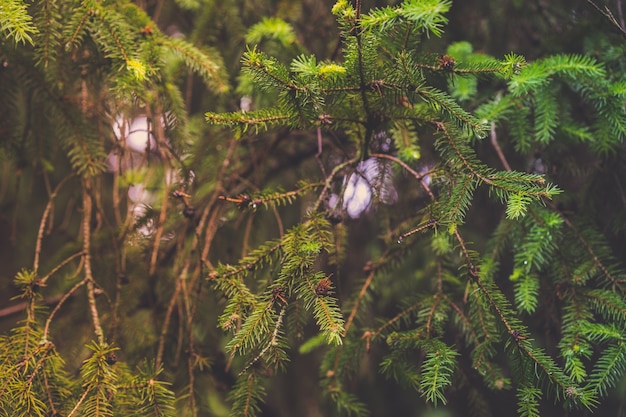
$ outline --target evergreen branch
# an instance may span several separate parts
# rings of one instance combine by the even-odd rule
[[[605,69],[592,58],[587,56],[579,55],[567,55],[561,54],[551,56],[534,62],[524,67],[518,74],[514,74],[509,82],[509,89],[513,95],[518,97],[533,92],[538,91],[547,84],[553,75],[562,75],[574,79],[577,77],[604,79],[606,74]]]
[[[445,93],[432,87],[418,87],[415,92],[419,96],[420,96],[437,111],[449,115],[453,121],[463,127],[468,128],[470,132],[479,137],[485,137],[485,128],[484,124],[458,105],[458,103]],[[434,122],[438,127],[444,124],[440,122]]]
[[[364,417],[368,415],[368,411],[367,406],[358,399],[358,397],[341,389],[340,387],[333,387],[329,393],[331,399],[335,405],[338,413],[358,417]]]
[[[443,299],[440,291],[435,294],[429,299],[424,301],[433,301],[429,309],[427,314],[427,318],[425,326],[427,335],[430,336],[434,331],[432,327],[433,325],[433,320],[435,317],[439,307],[442,303]]]
[[[75,405],[70,412],[67,417],[72,417],[80,408],[90,393],[91,389],[89,386],[83,393]]]
[[[20,0],[5,0],[0,7],[0,31],[8,38],[12,38],[16,44],[23,43],[23,44],[30,43],[32,46],[34,43],[31,35],[36,35],[39,31],[37,27],[33,25],[32,18],[28,13],[28,4]]]
[[[263,337],[269,330],[270,326],[269,324],[274,315],[273,307],[274,303],[271,299],[270,301],[258,303],[250,315],[245,319],[241,328],[230,341],[226,345],[227,350],[233,354],[237,353],[244,354],[247,349],[251,349],[254,345],[260,343]]]
[[[459,306],[452,300],[447,296],[444,295],[446,301],[454,310],[457,314],[464,326],[462,326],[464,332],[469,332],[470,337],[474,344],[478,346],[478,335],[475,330],[470,320]]]
[[[113,410],[110,395],[115,393],[117,384],[118,376],[112,367],[114,353],[117,349],[107,344],[101,343],[93,342],[86,346],[93,352],[90,358],[85,360],[81,368],[81,378],[85,392],[70,415],[72,414],[82,405],[84,413],[93,416],[113,416]]]
[[[418,68],[427,69],[435,72],[439,72],[462,75],[471,75],[490,74],[501,73],[506,65],[501,62],[495,60],[486,62],[476,63],[467,63],[463,66],[460,69],[453,57],[446,55],[441,55],[438,60],[438,65],[433,65],[424,63],[416,62],[413,65]]]
[[[177,415],[176,413],[174,393],[168,387],[170,384],[158,378],[162,372],[162,368],[151,369],[146,361],[142,367],[138,369],[139,374],[133,381],[132,391],[135,391],[139,398],[141,406],[136,410],[140,415],[160,417],[173,417]]]
[[[594,392],[598,393],[600,397],[606,396],[608,389],[614,387],[620,380],[626,369],[626,343],[622,341],[617,344],[612,346],[605,350],[597,361],[594,369],[590,375],[589,381]]]
[[[198,74],[210,88],[214,87],[215,91],[222,93],[228,91],[229,87],[221,72],[222,63],[221,58],[216,51],[211,51],[203,50],[181,39],[163,36],[158,38],[158,42],[164,47],[173,52],[176,56],[180,57],[186,66]]]
[[[73,13],[70,19],[70,23],[76,23],[75,24],[74,30],[72,30],[70,35],[66,37],[70,39],[65,43],[65,49],[69,50],[72,48],[78,47],[80,41],[86,30],[86,25],[90,16],[94,13],[93,9],[76,9],[84,11],[80,14]],[[76,16],[80,16],[79,20],[74,22]],[[72,26],[71,24],[66,26],[69,30]]]
[[[452,383],[451,378],[456,366],[455,359],[459,354],[441,342],[435,339],[430,339],[422,346],[426,352],[426,357],[421,368],[422,371],[420,385],[423,390],[422,397],[426,397],[427,400],[436,406],[438,402],[446,404],[446,399],[443,394],[443,390]]]
[[[209,280],[225,279],[238,276],[248,271],[256,269],[270,258],[277,250],[281,248],[283,244],[279,241],[270,241],[260,247],[251,253],[246,257],[240,260],[239,265],[240,266],[234,267],[227,265],[219,268],[208,275]]]
[[[596,289],[582,293],[584,297],[589,300],[594,309],[606,320],[609,322],[616,323],[622,325],[626,322],[626,304],[622,296],[612,291],[600,289]]]
[[[614,341],[620,343],[626,341],[624,335],[624,329],[621,328],[613,324],[607,324],[597,323],[583,322],[580,324],[581,332],[587,340],[602,343]]]
[[[127,52],[131,50],[130,46],[124,45],[126,39],[123,32],[126,20],[112,9],[105,9],[100,3],[93,1],[87,2],[91,7],[90,14],[93,18],[92,23],[101,23],[103,30],[92,30],[92,35],[96,41],[100,41],[102,49],[108,53],[110,57],[116,58],[119,56],[127,63],[131,60]],[[112,45],[107,41],[112,40]],[[115,49],[111,48],[114,44]],[[105,35],[108,35],[109,40]]]
[[[412,26],[414,31],[420,31],[440,37],[443,33],[442,26],[446,24],[448,20],[443,14],[447,12],[450,8],[452,3],[446,0],[429,0],[425,1],[411,0],[404,0],[402,4],[398,7],[386,7],[372,10],[370,13],[362,16],[360,23],[361,27],[365,30],[371,30],[376,29],[384,33],[404,22],[406,22]]]
[[[252,361],[247,365],[239,372],[238,377],[244,374],[257,362],[262,358],[269,349],[278,345],[278,339],[279,333],[286,310],[286,305],[282,307],[282,308],[277,319],[270,341]]]
[[[559,106],[557,99],[557,91],[553,88],[545,87],[534,92],[535,127],[534,125],[535,136],[538,141],[545,144],[551,142],[559,122],[558,114]]]
[[[450,208],[447,214],[454,225],[459,223],[463,220],[472,201],[472,197],[478,183],[472,175],[466,175],[461,179],[463,180],[454,185],[449,194]]]
[[[344,333],[343,319],[336,303],[336,298],[324,299],[318,296],[315,299],[313,310],[314,316],[319,326],[321,331],[325,333],[327,340],[329,344],[338,345],[342,345],[342,336]]]
[[[534,312],[538,305],[539,285],[539,279],[531,274],[525,274],[515,282],[515,301],[519,310],[531,314]]]
[[[406,238],[417,233],[419,233],[427,229],[427,228],[434,227],[438,224],[438,221],[434,219],[431,219],[417,227],[404,233],[399,236],[397,241],[398,243],[402,243]],[[426,189],[430,192],[429,188]]]
[[[391,376],[395,381],[408,388],[418,392],[421,390],[419,368],[405,358],[405,352],[399,351],[395,351],[384,357],[380,364],[381,372],[387,376]]]
[[[508,196],[509,212],[511,216],[525,212],[525,206],[529,202],[528,198],[537,199],[550,198],[561,191],[553,185],[545,183],[545,179],[541,175],[523,173],[514,171],[495,171],[475,161],[475,154],[465,145],[460,143],[451,136],[443,122],[433,122],[439,131],[443,132],[443,136],[453,153],[450,157],[458,160],[465,169],[474,177],[492,187],[501,198]],[[457,199],[457,212],[463,214],[462,208],[469,204],[471,195],[467,193],[468,187],[456,185],[453,192]],[[443,143],[439,143],[438,148],[444,152],[444,156],[447,156],[446,149],[442,147]],[[463,184],[467,184],[471,177],[466,177]],[[474,181],[473,187],[477,186]]]
[[[554,211],[559,214],[563,221],[571,230],[587,252],[591,257],[595,265],[601,270],[603,274],[611,283],[613,287],[623,291],[622,284],[625,280],[620,280],[614,276],[608,268],[602,261],[588,241],[573,223],[553,204],[549,204],[549,207]]]
[[[468,275],[472,281],[486,298],[493,309],[497,314],[500,320],[505,327],[510,337],[509,344],[512,339],[520,351],[542,370],[545,377],[560,388],[562,393],[572,391],[572,383],[553,360],[540,349],[532,347],[528,338],[524,333],[526,329],[513,315],[507,301],[498,289],[480,279],[479,271],[458,230],[455,230],[454,233],[460,246],[467,265]],[[580,394],[576,398],[582,401],[586,399]]]
[[[106,169],[105,162],[106,156],[104,145],[95,134],[93,127],[87,124],[81,115],[66,102],[54,86],[44,79],[41,72],[31,68],[24,68],[28,76],[29,83],[33,84],[31,90],[41,97],[43,107],[49,114],[49,119],[53,121],[52,126],[55,131],[55,136],[59,138],[62,145],[67,151],[67,156],[76,174],[95,176]]]
[[[260,44],[265,39],[271,39],[276,40],[281,43],[283,47],[290,47],[297,43],[296,35],[293,28],[290,24],[279,18],[273,17],[263,17],[262,21],[252,26],[248,31],[245,38],[246,44]]]
[[[245,69],[253,75],[260,85],[266,88],[276,88],[280,91],[306,91],[306,87],[300,86],[295,83],[290,79],[289,74],[286,68],[274,58],[268,57],[263,53],[254,49],[248,49],[242,58],[242,63]]]
[[[404,309],[393,317],[385,322],[368,336],[372,339],[379,335],[385,330],[390,327],[395,325],[396,323],[410,315],[414,311],[422,306],[422,300],[415,303]]]
[[[265,396],[266,394],[262,382],[256,373],[252,372],[243,377],[238,379],[233,389],[230,393],[229,396],[232,403],[231,416],[254,417],[260,412],[260,404]]]
[[[43,65],[45,69],[50,62],[55,62],[59,48],[61,39],[61,22],[62,18],[59,6],[55,0],[45,0],[40,2],[38,10],[34,13],[37,26],[44,29],[36,38],[35,44],[38,57],[37,61],[37,65]]]
[[[250,196],[243,194],[235,198],[224,196],[218,196],[219,199],[235,203],[241,209],[249,208],[255,209],[262,205],[266,207],[276,207],[282,205],[289,205],[293,203],[297,197],[304,194],[312,189],[318,188],[323,186],[324,182],[317,182],[315,183],[303,183],[301,187],[295,190],[284,192],[263,192],[253,196]]]
[[[256,134],[268,130],[270,126],[282,125],[291,117],[285,114],[279,109],[265,109],[251,112],[215,113],[207,112],[205,115],[207,122],[220,125],[237,128],[238,134],[240,136],[248,131],[252,126]]]
[[[539,402],[542,397],[542,393],[540,389],[532,387],[523,386],[517,389],[518,407],[518,413],[519,417],[540,417],[539,406]]]

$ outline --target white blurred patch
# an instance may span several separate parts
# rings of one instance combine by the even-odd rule
[[[371,203],[372,198],[372,194],[370,186],[366,179],[357,174],[352,174],[349,179],[344,194],[344,208],[350,217],[355,218],[359,217],[364,212],[365,212]]]
[[[117,117],[112,126],[114,134],[120,146],[115,148],[108,154],[107,161],[109,172],[125,172],[129,170],[142,169],[147,161],[152,157],[152,164],[158,163],[154,160],[157,155],[154,151],[157,145],[155,138],[151,131],[146,115],[139,115],[133,118],[122,116]],[[145,216],[149,207],[154,203],[157,197],[150,189],[148,184],[141,182],[128,186],[127,192],[129,205],[128,209],[130,214],[137,220]],[[153,236],[155,229],[153,219],[149,219],[135,230],[139,235],[145,237]],[[166,168],[162,180],[169,186],[182,180],[177,171]],[[172,239],[173,234],[167,234],[161,238],[167,240]],[[195,174],[191,172],[190,181],[194,178]],[[150,151],[150,155],[145,154]]]
[[[145,115],[140,115],[130,120],[123,117],[118,117],[113,126],[114,133],[119,140],[123,140],[125,143],[127,148],[135,152],[143,153],[148,149],[155,149],[156,143],[154,137],[150,131],[147,118]]]
[[[397,191],[393,185],[393,181],[392,172],[389,164],[376,158],[370,158],[358,164],[355,171],[344,181],[345,189],[343,193],[343,208],[351,218],[357,218],[367,211],[375,202],[387,204],[392,204],[396,202],[398,198]],[[335,206],[340,198],[336,195],[332,195],[329,201],[330,208]]]
[[[243,112],[247,112],[251,111],[252,107],[252,98],[248,96],[242,96],[240,100],[240,108]]]

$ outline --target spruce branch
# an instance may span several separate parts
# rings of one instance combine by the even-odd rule
[[[262,379],[254,372],[250,372],[239,378],[229,396],[231,403],[232,401],[231,415],[239,417],[252,417],[258,415],[261,411],[260,406],[266,394]]]
[[[460,127],[465,128],[474,135],[480,138],[485,137],[485,127],[481,121],[477,119],[458,105],[458,103],[445,93],[432,87],[418,87],[414,93],[421,97],[438,112],[450,117],[451,120],[460,125]],[[444,124],[440,122],[434,122],[439,129]]]
[[[32,17],[28,12],[28,5],[20,0],[6,0],[0,7],[0,31],[6,36],[11,39],[17,44],[21,43],[25,44],[28,43],[32,45],[35,44],[31,36],[39,32],[38,28],[33,24]]]
[[[286,310],[287,306],[285,304],[281,309],[278,317],[273,331],[272,336],[269,342],[259,353],[253,360],[240,371],[238,376],[245,374],[250,368],[264,356],[269,349],[278,346],[278,338],[280,330]]]
[[[266,191],[250,196],[246,194],[243,194],[237,197],[231,197],[219,195],[218,198],[225,201],[235,203],[239,209],[248,209],[246,208],[256,209],[262,205],[266,207],[277,207],[281,205],[292,205],[296,198],[304,194],[310,190],[321,187],[325,184],[321,182],[317,182],[315,183],[302,183],[298,189],[285,192],[279,192]]]
[[[222,94],[228,91],[229,87],[222,73],[222,65],[221,58],[216,51],[208,50],[204,50],[193,45],[182,39],[163,36],[159,36],[157,42],[167,50],[171,51],[177,55],[192,71],[196,72],[211,89]]]

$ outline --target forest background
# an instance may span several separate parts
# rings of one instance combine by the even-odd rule
[[[405,11],[417,3],[430,10],[426,18],[398,11],[398,2],[187,0],[82,2],[9,0],[0,7],[0,165],[0,411],[5,415],[230,415],[299,416],[350,415],[489,416],[626,415],[626,303],[624,299],[626,230],[625,150],[626,34],[622,1],[404,1]],[[384,68],[389,57],[415,59],[415,73],[365,78],[362,69]],[[338,105],[323,94],[355,85],[359,94]],[[402,39],[393,29],[404,24],[420,29]],[[363,106],[363,123],[349,118],[352,106]],[[459,192],[463,178],[481,179]]]

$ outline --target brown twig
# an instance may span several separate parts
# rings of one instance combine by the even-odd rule
[[[376,270],[377,269],[373,268],[368,275],[368,276],[363,284],[348,318],[344,327],[343,337],[346,336],[357,313],[361,302],[373,280],[376,274]]]
[[[586,1],[591,5],[600,13],[608,19],[622,34],[626,36],[626,28],[621,11],[621,0],[618,4],[618,11],[620,11],[620,17],[621,25],[617,20],[611,11],[608,6],[604,6],[604,9],[602,9],[596,4],[591,0]]]
[[[497,153],[500,160],[506,171],[511,171],[511,168],[497,140],[496,129],[495,122],[491,121],[490,136],[491,143]]]
[[[434,195],[427,184],[424,179],[427,176],[432,174],[432,171],[428,171],[424,173],[419,173],[414,170],[404,162],[393,155],[376,153],[369,155],[376,158],[388,159],[398,164],[418,180],[431,199],[435,199]]]
[[[86,178],[83,182],[83,222],[82,226],[83,230],[83,256],[85,276],[87,287],[87,295],[93,323],[94,327],[94,331],[100,344],[104,344],[104,334],[101,325],[95,297],[95,283],[92,272],[91,263],[90,243],[91,237],[91,228],[90,224],[92,212],[92,201],[89,192],[91,185]]]

